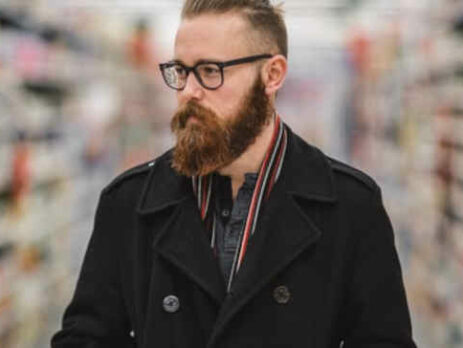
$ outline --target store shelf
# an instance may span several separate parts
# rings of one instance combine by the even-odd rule
[[[135,160],[140,162],[157,153],[149,132],[162,124],[161,119],[149,119],[165,108],[167,103],[159,87],[159,77],[136,65],[128,57],[127,44],[123,38],[109,39],[106,31],[86,33],[90,26],[75,23],[79,11],[64,16],[58,7],[46,11],[30,2],[16,8],[13,3],[4,4],[0,0],[0,76],[2,80],[0,94],[0,167],[8,169],[0,172],[0,299],[4,304],[0,309],[0,346],[4,348],[19,347],[23,348],[49,346],[49,336],[59,328],[59,320],[72,292],[92,225],[99,192],[106,183]],[[84,13],[81,20],[89,20]]]

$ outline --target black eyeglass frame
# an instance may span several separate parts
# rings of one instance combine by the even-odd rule
[[[174,87],[169,84],[165,75],[164,70],[171,67],[175,65],[181,65],[185,69],[186,73],[186,81],[191,71],[193,72],[198,82],[206,89],[211,90],[215,90],[219,88],[223,85],[224,81],[224,73],[223,69],[226,67],[248,63],[254,62],[263,59],[271,58],[274,56],[270,54],[260,54],[231,60],[223,62],[213,61],[201,61],[197,63],[193,66],[187,66],[177,61],[173,61],[159,64],[159,67],[164,80],[167,86],[175,90],[180,91],[186,87],[186,83],[182,88],[178,88]],[[214,64],[218,66],[220,71],[221,81],[220,85],[216,87],[209,87],[205,85],[200,76],[196,67],[207,64]]]

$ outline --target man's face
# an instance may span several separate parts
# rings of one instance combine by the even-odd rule
[[[224,69],[224,83],[218,90],[206,90],[196,79],[193,73],[189,75],[185,89],[177,92],[178,109],[172,121],[172,128],[177,137],[177,144],[174,153],[174,168],[181,173],[187,175],[205,175],[230,163],[241,155],[260,133],[271,116],[269,109],[269,101],[259,74],[258,65],[254,63],[228,67]],[[248,28],[243,18],[235,12],[221,15],[213,14],[203,15],[183,21],[178,31],[175,44],[175,59],[191,67],[201,60],[225,61],[248,56],[261,52],[252,52],[245,40]]]
[[[251,55],[257,52],[250,52],[250,48],[245,39],[249,34],[249,29],[244,19],[238,13],[228,13],[224,14],[206,14],[183,20],[178,30],[175,42],[174,58],[191,67],[201,60],[224,61]],[[245,95],[249,90],[254,82],[257,74],[256,64],[243,64],[224,68],[224,84],[218,89],[213,91],[203,88],[192,74],[188,77],[187,85],[184,90],[178,91],[177,96],[178,106],[181,107],[192,100],[216,113],[220,117],[224,119],[234,117]]]

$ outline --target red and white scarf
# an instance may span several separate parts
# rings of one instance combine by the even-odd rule
[[[236,250],[229,279],[228,280],[227,291],[230,291],[234,277],[241,267],[247,248],[250,237],[254,234],[262,205],[268,198],[272,189],[280,174],[283,163],[287,145],[287,131],[279,116],[276,116],[274,129],[272,139],[261,166],[250,204],[246,222],[240,236],[239,244]],[[196,176],[192,177],[193,189],[198,201],[198,206],[202,220],[205,222],[208,215],[211,199],[212,187],[212,175]],[[212,219],[211,247],[214,248],[216,241],[216,218],[214,213]]]

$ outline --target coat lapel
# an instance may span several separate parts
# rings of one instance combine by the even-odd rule
[[[170,165],[170,160],[164,158],[156,163],[144,189],[138,209],[138,213],[143,217],[149,217],[149,221],[155,221],[157,217],[163,221],[155,224],[160,227],[155,231],[152,248],[161,256],[175,266],[213,298],[218,304],[222,304],[225,294],[225,284],[215,257],[207,239],[205,227],[200,217],[196,201],[191,188],[191,184],[188,178],[177,175]]]
[[[297,202],[298,199],[317,201],[323,204],[330,204],[336,201],[331,171],[322,153],[308,145],[295,135],[290,133],[290,140],[282,173],[261,213],[254,236],[250,239],[247,252],[242,265],[235,278],[230,294],[226,298],[220,312],[213,332],[208,347],[213,347],[229,322],[247,303],[254,296],[280,272],[302,253],[316,243],[322,232]]]
[[[215,299],[218,304],[222,304],[225,294],[225,283],[217,262],[206,236],[206,230],[198,212],[198,208],[194,199],[189,199],[184,201],[176,207],[171,217],[161,233],[162,237],[153,243],[154,249],[167,260],[184,272],[192,281],[196,283],[213,298]]]

